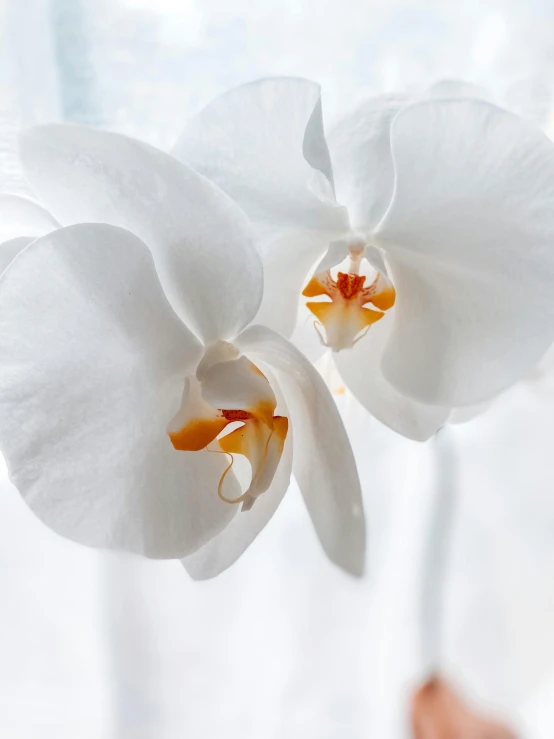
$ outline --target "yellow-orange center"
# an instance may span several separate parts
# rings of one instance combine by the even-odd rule
[[[304,289],[302,294],[306,297],[314,297],[327,296],[331,301],[315,301],[307,302],[307,306],[325,329],[326,340],[319,336],[325,344],[335,351],[350,348],[365,334],[371,325],[381,319],[386,311],[394,305],[395,299],[394,287],[386,275],[378,273],[370,286],[365,286],[366,276],[351,272],[347,273],[339,272],[335,281],[329,270],[313,276]],[[372,308],[364,307],[371,303]]]
[[[218,409],[222,415],[228,422],[245,421],[254,417],[253,414],[247,411],[239,410],[234,410]]]
[[[243,510],[248,510],[258,496],[269,488],[281,458],[288,429],[288,418],[275,415],[276,400],[263,373],[250,361],[250,370],[267,383],[266,389],[262,389],[258,400],[247,409],[217,409],[203,399],[199,380],[191,380],[186,398],[172,430],[167,432],[175,450],[188,452],[204,450],[229,454],[231,462],[221,477],[218,489],[218,496],[226,503],[243,503]],[[233,454],[242,454],[249,460],[252,470],[251,482],[247,492],[235,499],[229,499],[222,492],[223,482],[233,463]],[[227,426],[237,422],[242,424],[225,436],[219,437]],[[214,448],[208,446],[216,441]]]

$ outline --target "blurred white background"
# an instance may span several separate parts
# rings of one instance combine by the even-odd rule
[[[360,464],[370,536],[367,576],[355,582],[332,567],[321,552],[296,489],[291,489],[276,517],[238,564],[214,582],[192,583],[178,562],[152,562],[85,550],[50,533],[29,512],[3,474],[0,508],[0,736],[10,739],[239,739],[407,739],[407,695],[427,669],[421,651],[422,569],[435,488],[436,448],[405,441],[373,421],[348,396],[339,399]],[[487,87],[496,99],[549,128],[554,62],[554,5],[547,0],[450,3],[437,0],[342,0],[0,0],[0,184],[3,190],[24,191],[13,146],[19,126],[60,119],[113,128],[169,148],[188,117],[224,89],[263,75],[291,74],[311,77],[323,84],[325,115],[329,121],[365,96],[385,91],[417,91],[444,77],[462,77]],[[554,723],[554,470],[551,462],[554,419],[554,378],[543,372],[514,388],[478,419],[453,429],[450,436],[456,471],[454,525],[445,563],[447,578],[441,632],[441,668],[469,699],[505,718],[527,739],[553,739]]]

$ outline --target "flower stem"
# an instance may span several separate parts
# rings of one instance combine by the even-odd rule
[[[420,615],[421,633],[421,652],[424,668],[431,674],[436,673],[441,660],[445,598],[451,539],[455,516],[457,467],[451,431],[447,428],[442,428],[434,438],[436,461],[435,491],[431,506],[428,534],[424,551],[422,566]]]

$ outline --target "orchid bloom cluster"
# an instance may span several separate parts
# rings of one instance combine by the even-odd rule
[[[357,575],[363,570],[365,533],[360,485],[352,452],[333,398],[313,363],[328,348],[346,385],[373,415],[406,436],[426,440],[458,409],[488,400],[531,370],[554,340],[554,146],[541,131],[476,96],[473,89],[438,88],[425,99],[377,98],[368,101],[324,134],[319,85],[302,79],[262,80],[230,91],[192,118],[171,154],[121,135],[74,126],[52,125],[33,128],[21,136],[21,165],[38,201],[7,194],[0,197],[3,228],[11,227],[11,238],[0,245],[0,446],[14,483],[32,510],[56,532],[90,546],[120,549],[158,558],[180,558],[193,578],[213,577],[235,561],[275,513],[294,475],[324,549],[336,564]]]

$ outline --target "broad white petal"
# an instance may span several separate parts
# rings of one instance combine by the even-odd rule
[[[322,378],[306,358],[288,341],[265,327],[254,326],[245,330],[235,341],[254,363],[258,360],[268,364],[274,372],[287,403],[294,441],[293,472],[301,491],[318,535],[325,551],[332,561],[353,574],[361,575],[364,565],[365,543],[365,524],[360,486],[354,458],[339,412]]]
[[[323,130],[320,87],[316,83],[300,78],[264,79],[234,88],[214,100],[190,121],[173,150],[173,154],[215,182],[238,202],[255,223],[294,226],[298,228],[333,229],[344,230],[348,224],[346,213],[334,202],[332,169]]]
[[[544,355],[541,358],[535,372],[541,374],[543,373],[554,374],[554,345],[551,345]]]
[[[418,441],[424,441],[431,437],[445,422],[451,411],[447,408],[422,404],[400,393],[382,376],[381,365],[383,351],[389,338],[392,325],[394,308],[378,322],[371,326],[368,332],[353,348],[333,354],[333,358],[345,384],[361,404],[379,421],[406,437]]]
[[[25,235],[34,236],[41,236],[59,227],[59,224],[47,210],[37,203],[25,197],[9,193],[0,193],[0,241],[3,241]]]
[[[59,534],[91,546],[121,549],[156,557],[182,557],[195,550],[222,529],[236,511],[218,499],[217,486],[226,464],[219,454],[175,452],[166,429],[179,406],[185,374],[194,373],[202,347],[173,312],[162,291],[148,248],[131,233],[108,225],[86,224],[61,229],[35,241],[16,258],[0,279],[0,444],[14,483],[35,514]],[[240,491],[231,477],[229,494]]]
[[[252,220],[264,266],[265,287],[261,310],[254,320],[289,337],[294,330],[300,291],[309,271],[327,250],[329,243],[344,234],[349,228],[348,213],[334,200],[331,165],[323,130],[319,85],[307,80],[292,78],[277,78],[257,81],[231,90],[215,100],[190,121],[173,151],[174,155],[214,181],[236,201]]]
[[[215,577],[234,563],[250,545],[270,520],[280,504],[289,486],[292,466],[293,452],[292,429],[289,429],[280,463],[270,486],[265,492],[256,498],[255,503],[250,510],[238,513],[224,530],[196,552],[181,561],[190,575],[197,580]],[[278,398],[276,414],[288,416],[288,411],[276,380],[268,373],[269,378]]]
[[[312,273],[317,263],[326,251],[333,235],[325,232],[303,230],[294,232],[286,230],[265,247],[262,257],[264,272],[264,293],[260,309],[254,320],[256,324],[264,325],[289,338],[293,333],[297,324],[299,307],[304,302],[301,295],[302,288]]]
[[[390,147],[390,127],[395,115],[409,101],[405,97],[381,96],[366,100],[356,109],[334,125],[329,134],[328,140],[335,178],[337,200],[348,208],[352,227],[361,230],[371,230],[377,225],[384,214],[391,200],[394,186],[394,171]]]
[[[447,99],[465,98],[481,100],[492,102],[492,97],[489,92],[482,87],[474,83],[452,78],[454,79],[443,79],[436,82],[427,89],[426,96],[430,98]]]
[[[62,223],[103,222],[126,228],[144,240],[152,251],[162,286],[177,313],[206,341],[231,337],[252,320],[259,306],[263,290],[262,268],[251,238],[247,219],[237,206],[212,183],[164,152],[124,136],[75,126],[49,125],[32,129],[21,137],[21,154],[27,177],[43,201]]]
[[[35,240],[35,237],[29,236],[23,236],[7,240],[0,244],[0,274],[4,271],[16,256],[27,246]]]
[[[554,146],[541,131],[511,114],[482,101],[433,101],[420,102],[400,112],[393,123],[391,138],[396,171],[396,187],[393,201],[376,234],[378,243],[385,247],[397,295],[394,327],[383,357],[383,373],[398,390],[424,403],[457,406],[478,403],[500,392],[531,369],[554,339]]]

